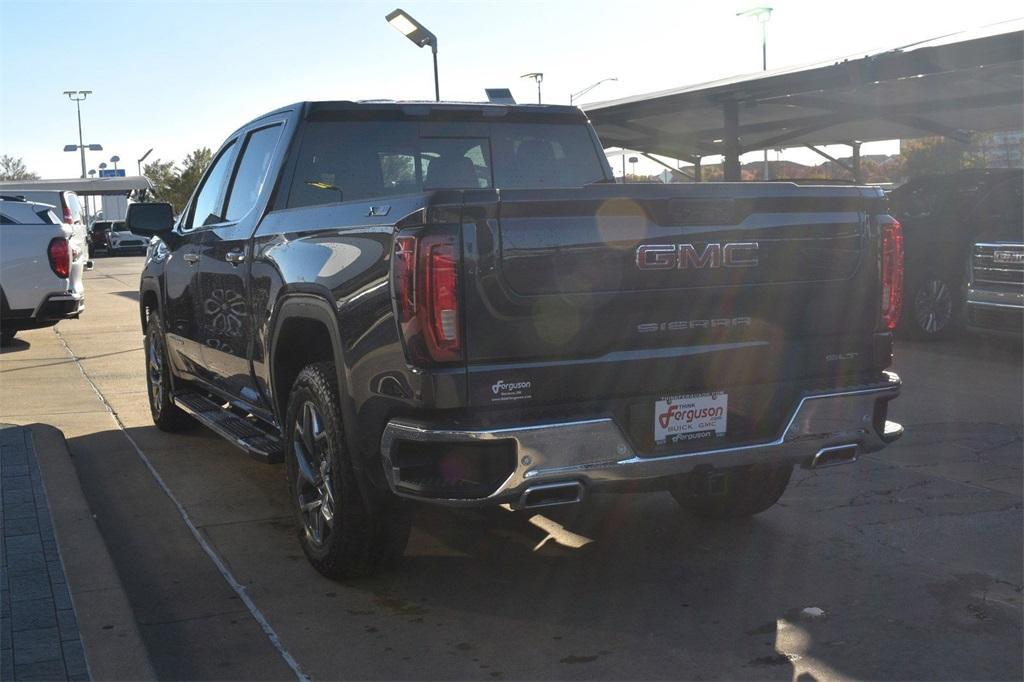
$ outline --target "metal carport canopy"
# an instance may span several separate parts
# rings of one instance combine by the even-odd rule
[[[18,191],[72,191],[81,196],[126,195],[135,190],[152,190],[152,183],[144,176],[126,176],[128,177],[55,179],[8,181],[0,182],[0,194],[11,193]]]
[[[606,147],[621,147],[698,163],[703,156],[724,155],[726,179],[739,180],[739,155],[749,151],[813,145],[844,144],[939,135],[966,141],[971,132],[1022,129],[1024,119],[1024,20],[1013,20],[970,32],[959,33],[832,63],[768,71],[583,106]]]

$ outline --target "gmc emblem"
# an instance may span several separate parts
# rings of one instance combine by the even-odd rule
[[[732,268],[754,267],[758,265],[758,242],[737,242],[724,244],[714,243],[707,243],[700,252],[693,244],[685,244],[671,245],[667,244],[641,245],[636,248],[636,266],[642,270],[692,269]]]

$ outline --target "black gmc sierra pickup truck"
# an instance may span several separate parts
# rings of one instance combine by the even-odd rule
[[[509,504],[518,510],[576,502],[591,490],[669,491],[685,510],[713,518],[748,516],[766,509],[781,497],[795,464],[813,467],[849,462],[898,438],[903,428],[887,419],[888,403],[900,393],[900,379],[887,371],[902,295],[902,237],[879,189],[853,186],[798,186],[788,183],[616,184],[592,126],[578,108],[533,105],[320,102],[295,104],[260,117],[230,135],[177,220],[169,204],[133,204],[127,228],[153,239],[139,290],[151,409],[157,427],[171,431],[200,422],[263,461],[284,461],[302,547],[316,569],[334,578],[366,574],[403,551],[410,525],[409,499],[453,505]]]

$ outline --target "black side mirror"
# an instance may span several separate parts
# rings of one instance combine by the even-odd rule
[[[155,236],[164,238],[172,231],[174,224],[174,216],[171,204],[161,202],[159,203],[134,203],[129,205],[125,222],[125,228],[131,232],[143,236]]]

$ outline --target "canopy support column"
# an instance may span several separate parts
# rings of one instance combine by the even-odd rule
[[[852,153],[852,162],[854,179],[857,184],[862,184],[864,181],[861,164],[861,153],[860,155],[861,146],[860,142],[855,141],[851,143]]]
[[[723,157],[724,181],[741,181],[739,130],[738,104],[731,99],[723,103],[724,125],[724,137],[723,141],[725,149]]]

